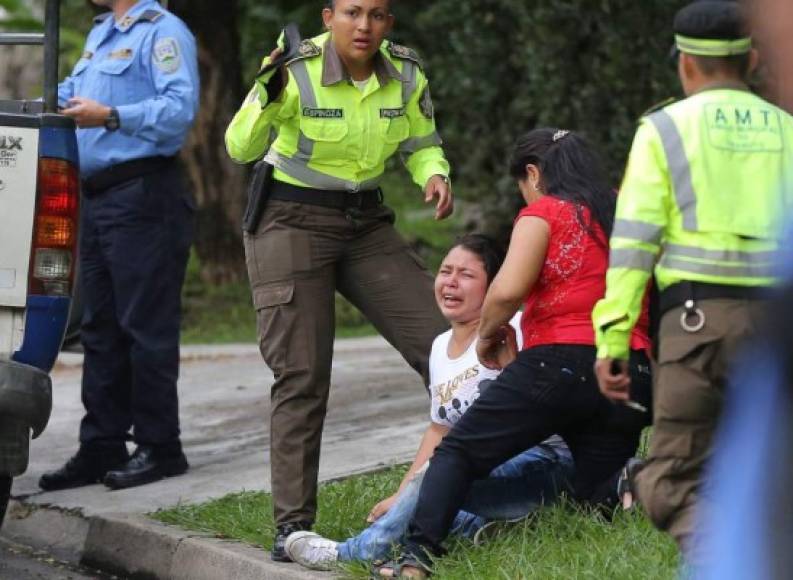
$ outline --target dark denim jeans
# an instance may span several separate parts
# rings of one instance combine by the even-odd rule
[[[612,403],[600,394],[593,370],[595,359],[595,347],[572,345],[538,346],[521,352],[516,359],[495,379],[443,440],[436,450],[422,484],[417,505],[406,536],[406,550],[414,556],[426,560],[428,554],[443,554],[442,543],[475,481],[484,477],[496,466],[525,449],[536,445],[554,433],[561,435],[570,448],[575,464],[572,496],[583,503],[612,506],[617,504],[616,484],[620,469],[636,451],[642,429],[651,423],[651,415]],[[632,399],[651,409],[651,375],[647,356],[642,352],[632,352],[630,363]]]
[[[472,538],[475,532],[489,520],[505,520],[524,517],[544,504],[549,504],[556,500],[562,491],[566,491],[573,476],[573,461],[569,450],[562,440],[556,437],[547,442],[525,451],[495,468],[487,478],[475,482],[461,510],[456,514],[451,533]],[[388,512],[358,535],[338,544],[339,559],[343,561],[360,560],[373,560],[386,558],[395,545],[402,540],[417,503],[421,486],[426,470],[422,468],[401,493],[397,500]]]

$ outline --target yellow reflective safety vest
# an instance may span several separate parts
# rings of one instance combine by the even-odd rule
[[[356,191],[376,188],[383,173],[385,161],[399,151],[416,184],[423,188],[432,175],[449,176],[449,165],[440,146],[442,142],[435,128],[433,107],[426,78],[415,53],[408,48],[385,41],[375,56],[375,71],[362,91],[354,85],[335,50],[329,32],[301,43],[298,57],[286,64],[289,80],[277,100],[268,103],[265,87],[270,75],[258,78],[247,99],[233,119],[226,132],[226,148],[234,160],[244,163],[264,158],[275,167],[274,178],[295,185],[319,189]]]
[[[793,120],[789,114],[746,90],[715,86],[644,117],[636,134],[617,204],[615,225],[612,233],[606,295],[592,311],[599,358],[627,359],[631,331],[640,314],[643,295],[653,271],[660,290],[682,281],[744,286],[771,286],[775,281],[772,270],[784,218],[793,207]]]

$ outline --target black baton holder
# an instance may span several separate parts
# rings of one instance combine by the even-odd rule
[[[243,219],[243,230],[250,234],[255,233],[265,209],[271,190],[274,167],[268,162],[261,160],[254,167],[251,181],[248,190],[248,200]]]

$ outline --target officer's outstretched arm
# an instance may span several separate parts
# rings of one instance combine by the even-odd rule
[[[450,168],[441,147],[442,141],[436,130],[434,115],[434,109],[430,94],[428,82],[423,73],[419,70],[417,88],[409,101],[405,111],[410,124],[409,138],[401,143],[399,150],[403,157],[406,166],[416,184],[423,189],[433,175],[449,176]]]
[[[623,184],[618,198],[615,223],[610,242],[610,254],[606,295],[594,308],[593,317],[599,358],[628,359],[631,332],[641,314],[643,299],[659,253],[662,238],[668,219],[667,208],[670,202],[671,186],[668,175],[666,159],[656,129],[645,120],[637,132],[629,159]]]

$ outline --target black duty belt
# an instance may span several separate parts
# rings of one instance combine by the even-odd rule
[[[176,163],[176,157],[157,156],[137,159],[117,164],[103,170],[83,180],[83,192],[89,195],[98,193],[125,182],[149,174],[164,170]]]
[[[687,302],[691,301],[695,303],[702,300],[715,299],[760,300],[769,298],[771,294],[771,289],[763,286],[758,287],[714,284],[698,282],[687,282],[676,283],[662,291],[660,295],[660,313],[663,314],[676,307],[685,306]]]
[[[353,209],[364,210],[375,208],[383,204],[383,196],[381,188],[355,192],[326,190],[301,187],[275,180],[272,185],[270,200],[288,201],[343,210]]]

